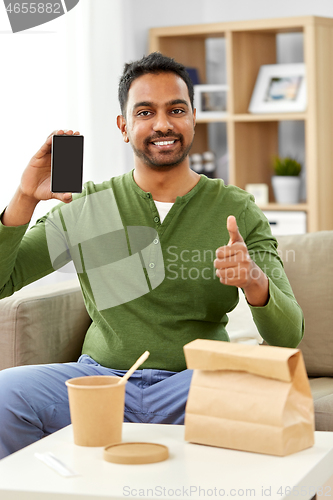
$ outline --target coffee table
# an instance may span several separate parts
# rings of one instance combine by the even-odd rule
[[[103,460],[103,448],[87,448],[74,445],[71,425],[0,461],[0,500],[51,500],[136,499],[146,498],[153,499],[173,499],[182,498],[198,499],[230,497],[239,498],[266,498],[277,500],[296,497],[300,500],[310,499],[317,493],[324,500],[333,499],[333,492],[329,486],[319,490],[333,474],[333,433],[325,432],[315,432],[315,447],[286,457],[278,457],[185,443],[183,426],[125,423],[123,427],[123,441],[149,441],[164,444],[169,447],[170,457],[167,461],[153,464],[137,465],[122,465],[109,463]],[[63,477],[35,457],[36,452],[41,453],[49,451],[81,475],[76,477]]]

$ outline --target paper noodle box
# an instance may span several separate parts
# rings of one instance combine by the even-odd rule
[[[268,346],[259,346],[198,339],[184,346],[187,368],[194,369],[185,414],[185,440],[194,443],[281,456],[287,455],[311,447],[314,443],[314,414],[313,401],[301,351],[296,349]]]

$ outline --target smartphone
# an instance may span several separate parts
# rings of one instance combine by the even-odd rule
[[[82,192],[83,164],[83,153],[84,137],[81,135],[53,135],[52,140],[51,165],[51,192],[56,193],[78,193]]]

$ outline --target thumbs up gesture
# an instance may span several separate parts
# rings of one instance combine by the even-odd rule
[[[227,227],[229,234],[230,240],[229,238],[228,246],[230,246],[237,242],[245,243],[240,233],[237,225],[236,218],[233,216],[229,216],[227,220]]]
[[[229,240],[228,244],[217,249],[214,265],[216,269],[216,274],[219,278],[221,283],[242,288],[249,303],[255,306],[262,306],[266,304],[269,298],[268,285],[268,278],[251,258],[244,240],[239,231],[235,216],[229,216],[227,220],[227,227],[229,234]]]

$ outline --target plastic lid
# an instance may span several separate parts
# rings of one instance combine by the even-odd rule
[[[169,456],[169,452],[167,447],[161,444],[140,442],[125,442],[107,446],[104,449],[104,459],[109,462],[123,464],[141,464],[154,463],[166,460]]]

